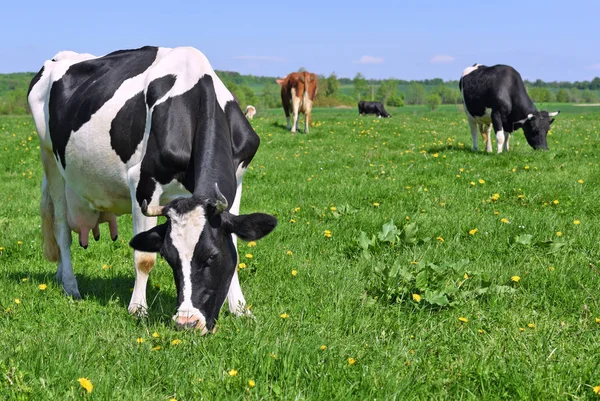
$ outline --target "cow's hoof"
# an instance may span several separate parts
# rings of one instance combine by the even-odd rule
[[[116,236],[112,237],[112,240],[113,242],[117,240],[118,239],[118,235],[114,235]]]
[[[96,242],[100,240],[100,236],[99,233],[96,237],[94,234],[94,239]]]
[[[133,316],[141,318],[146,317],[148,313],[147,312],[147,307],[138,304],[128,305],[128,312]]]
[[[66,295],[71,297],[72,299],[77,300],[81,300],[82,298],[78,289],[72,289],[64,287],[63,286],[63,290],[64,290]]]
[[[87,249],[88,247],[87,243],[85,246],[81,241],[79,243],[80,247],[84,248],[82,249]]]

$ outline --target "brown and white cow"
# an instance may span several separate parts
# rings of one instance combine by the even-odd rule
[[[256,109],[254,106],[250,105],[248,105],[245,110],[245,114],[246,118],[250,119],[254,119],[253,118],[256,113]]]
[[[283,79],[277,79],[276,81],[281,87],[281,91],[282,105],[286,116],[287,124],[287,129],[291,128],[291,132],[294,133],[298,130],[298,113],[301,112],[305,114],[305,133],[309,133],[309,124],[311,117],[312,104],[316,96],[318,89],[318,80],[316,74],[304,71],[300,72],[291,73]],[[293,123],[290,127],[290,112],[293,111]]]

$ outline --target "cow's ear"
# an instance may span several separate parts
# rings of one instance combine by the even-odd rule
[[[140,251],[156,253],[159,252],[162,247],[166,233],[167,229],[167,223],[164,223],[153,228],[149,230],[138,234],[130,241],[129,245],[136,250]]]
[[[280,85],[282,85],[284,80],[282,79],[276,79],[276,83]]]
[[[255,241],[269,234],[277,225],[277,219],[272,215],[261,213],[255,213],[237,216],[224,211],[221,217],[222,217],[225,228],[229,233],[236,234],[241,239],[245,241]]]

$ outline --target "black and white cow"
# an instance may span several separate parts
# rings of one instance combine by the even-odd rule
[[[31,82],[28,99],[38,132],[44,173],[41,213],[45,257],[58,262],[57,277],[68,295],[81,298],[71,262],[70,250],[72,225],[83,220],[91,224],[101,222],[101,213],[123,214],[132,212],[134,237],[130,243],[134,250],[136,279],[128,310],[132,313],[146,313],[146,282],[159,252],[171,264],[177,289],[177,312],[174,318],[179,326],[199,328],[203,334],[212,329],[227,296],[230,311],[238,315],[248,313],[237,275],[237,239],[256,240],[270,233],[278,222],[273,216],[259,213],[239,215],[243,174],[258,149],[259,139],[230,93],[216,75],[207,58],[198,50],[188,47],[173,48],[145,47],[139,49],[119,51],[100,57],[63,51],[47,62]],[[157,216],[166,216],[166,223],[157,226]],[[84,213],[83,219],[67,217]]]
[[[364,101],[360,101],[358,104],[359,115],[370,114],[376,114],[379,118],[384,117],[392,117],[387,112],[381,102]]]
[[[546,137],[555,116],[559,114],[559,111],[549,113],[545,111],[538,111],[527,92],[520,74],[512,67],[504,65],[497,65],[489,67],[480,64],[476,64],[465,69],[459,83],[467,117],[471,130],[475,152],[478,150],[478,135],[479,129],[485,141],[487,153],[492,151],[491,138],[490,134],[492,125],[496,134],[498,153],[509,150],[510,134],[519,128],[523,128],[526,140],[535,149],[548,149]]]

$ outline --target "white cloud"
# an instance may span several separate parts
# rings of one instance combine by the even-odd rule
[[[587,66],[586,69],[591,70],[600,70],[600,63],[596,64],[595,64]]]
[[[274,56],[254,56],[247,55],[243,56],[239,56],[233,57],[233,59],[238,60],[257,61],[278,62],[287,62],[287,60],[283,58]]]
[[[366,55],[364,56],[363,56],[357,61],[355,62],[362,64],[382,64],[384,61],[384,59],[379,57],[375,57]]]
[[[451,63],[455,61],[455,57],[447,55],[436,55],[429,61],[433,64],[444,64]]]

